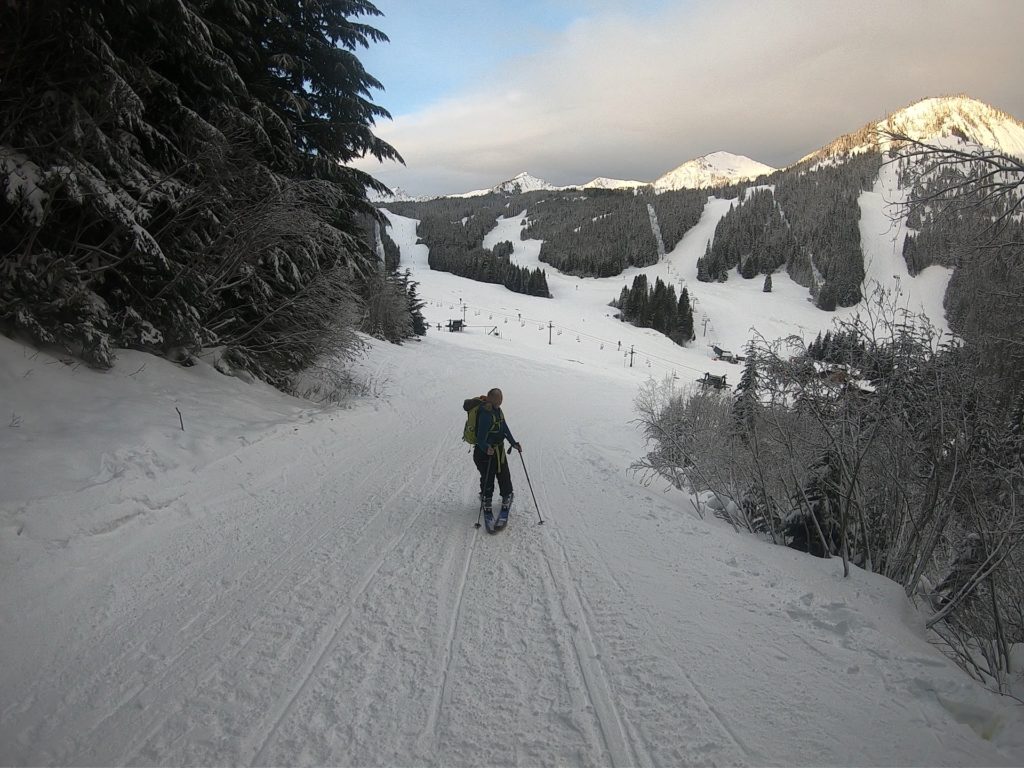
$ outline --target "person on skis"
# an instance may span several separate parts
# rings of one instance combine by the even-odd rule
[[[480,491],[484,514],[490,517],[495,477],[497,478],[502,501],[501,513],[506,520],[513,497],[513,490],[504,443],[506,439],[512,447],[522,452],[522,445],[515,440],[510,431],[501,408],[503,397],[501,389],[493,388],[486,395],[464,401],[464,410],[468,411],[477,406],[476,441],[473,452],[474,462],[480,474]]]

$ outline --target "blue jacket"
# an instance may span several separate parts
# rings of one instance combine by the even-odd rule
[[[481,405],[477,412],[477,424],[476,429],[477,447],[484,451],[490,446],[499,446],[506,438],[512,446],[517,442],[512,435],[505,420],[500,408],[496,409],[501,418],[501,430],[491,433],[494,422],[495,411],[487,409]]]

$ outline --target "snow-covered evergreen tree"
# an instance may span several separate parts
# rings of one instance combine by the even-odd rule
[[[419,284],[411,279],[411,272],[407,269],[404,274],[404,278],[408,300],[410,313],[412,320],[412,330],[415,335],[420,336],[426,335],[428,326],[421,309],[427,304],[419,298],[417,288]]]
[[[733,415],[737,434],[743,439],[754,431],[756,415],[758,407],[758,392],[760,384],[760,377],[758,363],[758,355],[756,346],[752,340],[747,345],[744,366],[740,379],[734,390],[735,398],[733,409]]]
[[[703,257],[698,258],[697,263],[697,280],[701,282],[711,282],[713,278],[710,264],[711,260],[710,241],[706,244],[705,253]]]
[[[328,324],[307,322],[320,311],[342,316],[354,296],[338,278],[366,265],[372,257],[357,237],[356,213],[369,210],[365,191],[382,186],[342,163],[364,153],[397,158],[395,150],[372,135],[373,120],[386,114],[366,98],[376,81],[363,70],[352,50],[382,35],[351,18],[378,13],[369,2],[334,0],[310,5],[287,0],[230,3],[97,1],[86,3],[19,3],[0,6],[0,121],[4,126],[0,157],[0,246],[19,256],[0,285],[0,317],[43,341],[61,343],[97,367],[109,366],[119,344],[156,349],[222,344],[242,363],[279,382],[333,343]],[[298,324],[309,331],[295,336]]]
[[[677,314],[679,329],[680,343],[684,344],[695,339],[693,313],[688,290],[685,286],[681,291],[678,305]]]

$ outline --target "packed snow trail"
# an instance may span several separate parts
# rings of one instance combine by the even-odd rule
[[[116,584],[115,594],[90,607],[69,599],[76,657],[64,659],[61,646],[16,688],[23,695],[4,704],[4,761],[62,764],[252,763],[353,764],[428,762],[651,764],[651,759],[617,704],[588,619],[570,555],[557,531],[533,526],[532,511],[523,503],[501,540],[488,539],[472,527],[476,512],[474,469],[460,437],[462,396],[486,387],[431,381],[431,372],[406,368],[394,406],[313,420],[208,467],[188,480],[177,502],[188,512],[176,521],[161,521],[126,553],[111,552],[98,577]],[[537,467],[541,496],[565,511],[571,497],[542,490],[553,481],[563,485],[561,456],[581,453],[573,432],[544,434],[530,424],[551,423],[564,404],[539,405],[551,383],[532,390],[508,387],[521,400],[506,407],[533,438],[524,455]],[[503,377],[515,382],[536,376],[520,360],[501,365]],[[548,478],[542,469],[549,456],[560,475]],[[490,363],[476,355],[468,363]]]
[[[458,348],[446,334],[400,348],[378,347],[373,354],[392,383],[389,399],[340,412],[294,412],[209,464],[143,472],[105,465],[96,481],[78,492],[29,500],[4,513],[0,645],[0,763],[69,765],[181,764],[498,765],[1019,764],[971,728],[1000,731],[1000,705],[934,650],[914,627],[898,585],[859,571],[844,581],[838,565],[765,544],[695,515],[684,495],[645,485],[625,470],[643,447],[630,425],[634,384],[504,354],[498,339],[492,352]],[[497,385],[505,389],[504,409],[523,452],[546,524],[540,527],[517,457],[511,457],[518,500],[507,531],[497,538],[473,527],[477,514],[475,469],[461,437],[463,399]],[[57,540],[35,525],[56,509],[71,515],[118,509],[112,523]],[[167,363],[153,361],[150,375],[189,377]],[[148,505],[134,518],[119,511],[134,498]],[[9,536],[8,521],[24,521],[24,532]]]

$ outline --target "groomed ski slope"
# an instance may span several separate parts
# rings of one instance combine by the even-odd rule
[[[377,395],[345,410],[325,410],[216,373],[204,360],[189,370],[131,351],[107,374],[74,367],[0,337],[0,388],[13,415],[0,446],[0,764],[160,765],[1015,765],[1024,759],[1019,712],[969,679],[928,642],[922,621],[896,584],[857,570],[843,580],[840,565],[772,546],[697,514],[688,496],[626,471],[644,447],[631,423],[637,387],[649,376],[675,369],[681,382],[729,366],[603,316],[622,282],[547,277],[558,300],[531,299],[430,271],[396,216],[395,233],[435,323],[457,316],[458,297],[470,304],[466,319],[501,325],[500,338],[480,326],[397,347],[374,343],[362,366]],[[496,537],[477,529],[474,467],[461,437],[461,400],[495,385],[504,388],[506,418],[519,441],[545,523],[541,526],[517,455],[510,458],[517,498],[508,530]],[[699,288],[719,341],[737,347],[755,312],[765,312],[766,335],[801,325],[814,334],[828,322],[783,277],[772,295],[749,290],[728,284]],[[657,269],[684,275],[704,245],[697,229]],[[595,340],[607,337],[652,355],[625,368],[621,354]],[[517,314],[559,325],[551,335]],[[516,242],[517,259],[528,260],[530,244]]]

